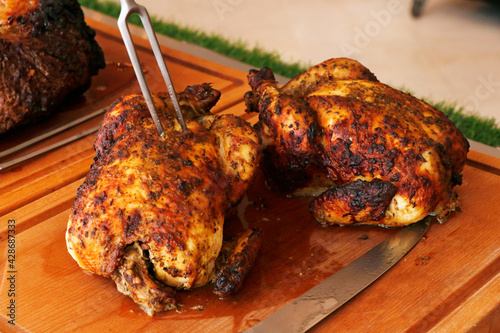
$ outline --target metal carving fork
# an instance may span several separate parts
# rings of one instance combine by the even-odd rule
[[[121,11],[118,20],[118,27],[120,31],[126,48],[132,63],[133,67],[144,97],[156,127],[161,137],[164,137],[164,129],[158,117],[156,108],[153,102],[152,97],[141,66],[127,23],[127,20],[130,15],[136,13],[140,18],[145,30],[157,62],[165,82],[176,113],[177,119],[184,133],[187,129],[180,107],[169,73],[162,55],[156,35],[154,31],[147,11],[145,7],[136,3],[134,0],[120,0],[121,6]]]

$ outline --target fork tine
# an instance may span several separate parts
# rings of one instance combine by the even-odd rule
[[[183,132],[187,130],[183,116],[181,112],[180,106],[178,100],[177,95],[170,77],[168,69],[166,65],[158,42],[157,37],[152,27],[149,15],[147,13],[146,9],[143,7],[145,11],[144,15],[147,20],[148,24],[144,25],[144,26],[154,54],[163,77],[173,104],[178,120]]]
[[[137,78],[147,104],[156,127],[161,137],[165,136],[163,126],[159,120],[155,106],[139,60],[135,46],[133,42],[127,22],[128,17],[134,13],[138,14],[144,27],[154,54],[159,67],[165,82],[176,113],[177,118],[183,132],[187,130],[186,124],[180,109],[180,105],[162,54],[147,11],[145,7],[137,4],[134,0],[120,0],[121,6],[121,11],[118,20],[118,26],[123,38],[125,46],[129,55]]]

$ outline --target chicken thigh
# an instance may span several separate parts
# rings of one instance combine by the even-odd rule
[[[371,72],[357,61],[345,58],[328,60],[309,69],[279,88],[270,69],[251,70],[248,77],[252,90],[245,95],[248,112],[259,112],[259,120],[255,127],[263,143],[263,168],[269,183],[274,189],[286,194],[311,194],[317,196],[311,204],[311,210],[316,220],[325,225],[370,224],[389,226],[400,226],[415,223],[431,213],[443,222],[450,212],[458,209],[457,196],[453,188],[461,182],[461,174],[469,147],[468,142],[456,127],[441,111],[418,99],[379,82]]]
[[[233,293],[252,264],[260,243],[259,230],[248,230],[230,240],[234,246],[224,250],[225,261],[216,261],[223,247],[223,225],[226,212],[242,198],[251,183],[259,163],[259,140],[253,128],[242,119],[232,115],[211,115],[208,110],[217,102],[220,93],[206,84],[189,87],[178,96],[189,131],[182,132],[174,114],[170,99],[165,92],[153,96],[166,136],[159,136],[142,95],[131,95],[120,99],[109,108],[95,139],[96,158],[87,177],[79,189],[69,218],[66,239],[69,252],[83,269],[113,279],[121,292],[130,296],[149,314],[175,308],[174,291],[170,288],[187,289],[202,286],[218,277],[216,294],[223,296]],[[231,265],[235,277],[227,277],[227,265]],[[231,253],[232,249],[240,253]]]

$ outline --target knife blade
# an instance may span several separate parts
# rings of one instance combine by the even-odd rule
[[[263,320],[244,332],[250,333],[259,332],[305,332],[314,326],[363,290],[385,273],[410,251],[427,231],[430,223],[430,216],[420,221],[401,229],[343,268]]]
[[[0,163],[0,171],[8,168],[32,158],[53,150],[91,134],[95,132],[99,129],[100,125],[89,129],[85,130],[66,139],[62,140],[43,148],[37,150],[6,162]]]
[[[83,116],[40,135],[32,139],[26,141],[13,147],[0,152],[0,158],[12,154],[28,147],[34,144],[42,141],[66,130],[82,123],[99,115],[103,114],[106,110],[106,108],[100,108]]]

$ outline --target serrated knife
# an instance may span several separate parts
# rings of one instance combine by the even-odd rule
[[[428,217],[423,220],[403,228],[390,236],[379,244],[337,272],[306,292],[254,326],[245,331],[249,333],[258,332],[284,332],[288,333],[299,332],[305,332],[325,318],[363,290],[385,273],[410,251],[427,231],[430,223],[430,218]]]

